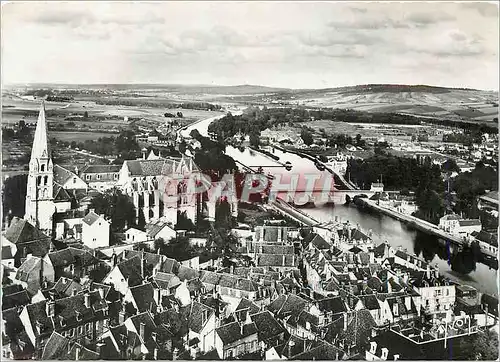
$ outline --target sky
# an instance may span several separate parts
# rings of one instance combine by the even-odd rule
[[[135,2],[15,2],[2,4],[2,80],[4,84],[19,83],[73,83],[78,84],[111,83],[213,84],[222,85],[254,84],[289,88],[321,88],[374,83],[407,84],[422,84],[494,90],[499,90],[499,13],[497,4],[473,2],[412,3],[340,2]]]

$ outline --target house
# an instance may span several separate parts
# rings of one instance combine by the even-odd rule
[[[372,183],[370,189],[370,191],[377,192],[384,192],[384,184],[379,182],[375,183]]]
[[[123,301],[124,306],[128,303],[130,303],[137,313],[142,313],[148,311],[156,311],[159,303],[160,302],[158,298],[155,301],[155,291],[151,283],[147,283],[134,286],[130,287],[124,296]]]
[[[477,205],[479,210],[485,210],[494,213],[496,213],[496,217],[498,214],[499,204],[498,191],[490,191],[484,195],[480,196],[478,200],[478,204]]]
[[[41,257],[45,256],[49,250],[51,241],[50,242],[50,237],[45,234],[38,228],[34,226],[26,220],[14,216],[2,239],[2,247],[9,246],[11,249],[11,253],[14,257],[16,267],[20,266],[23,260],[30,254],[34,256]]]
[[[33,256],[29,256],[18,269],[16,273],[15,280],[21,284],[29,293],[35,294],[40,288],[43,281],[47,280],[53,282],[55,281],[55,271],[52,263],[44,258]]]
[[[188,327],[188,346],[192,351],[193,358],[202,353],[205,353],[215,348],[215,338],[216,318],[216,314],[214,309],[204,304],[194,301],[187,306],[186,306],[181,309],[181,315],[186,318]]]
[[[449,214],[442,217],[439,222],[439,227],[449,233],[455,235],[465,237],[476,231],[477,232],[481,231],[481,223],[479,219],[462,219],[457,215],[453,214]]]
[[[172,348],[173,333],[163,324],[156,324],[152,316],[149,312],[144,312],[130,317],[120,322],[118,326],[111,327],[103,333],[100,339],[101,349],[100,354],[101,358],[114,360],[121,359],[142,359],[147,360],[172,359],[173,346]]]
[[[109,247],[110,229],[110,223],[105,219],[103,214],[99,215],[95,213],[95,210],[91,209],[87,215],[82,219],[82,240],[83,244],[93,249],[101,247]]]
[[[132,227],[128,229],[125,233],[125,237],[124,242],[131,244],[146,242],[148,241],[148,236],[146,232]]]
[[[108,325],[109,320],[108,307],[100,291],[93,291],[55,300],[50,299],[27,305],[22,310],[19,316],[32,345],[37,349],[43,347],[54,331],[58,332],[62,336],[83,344],[92,344]]]
[[[113,285],[116,291],[123,295],[127,293],[130,287],[136,286],[141,284],[143,280],[141,273],[141,259],[139,256],[135,256],[114,265],[110,271],[103,280],[103,283],[106,284]]]
[[[215,333],[215,347],[220,359],[231,359],[260,351],[257,326],[252,322],[248,316],[244,321],[240,322],[236,321],[216,328]]]
[[[53,281],[57,280],[61,277],[66,277],[71,279],[76,278],[80,278],[91,275],[95,278],[97,278],[100,272],[106,273],[106,264],[100,260],[90,251],[84,248],[71,247],[63,249],[49,252],[43,259],[49,264],[50,264],[54,271],[54,280],[48,279],[48,280]],[[48,272],[44,271],[44,276]],[[93,273],[97,271],[97,275]]]
[[[117,182],[121,165],[88,165],[80,171],[80,178],[84,180],[87,183],[88,187],[102,192],[103,191],[113,188]]]
[[[416,308],[421,308],[428,313],[447,312],[449,315],[456,299],[456,293],[455,284],[447,279],[439,275],[439,271],[436,269],[433,273],[429,268],[425,271],[411,272],[408,284],[410,284],[419,295],[415,300]]]
[[[496,258],[498,254],[498,235],[494,233],[487,232],[483,230],[479,231],[480,232],[474,231],[470,234],[479,244],[482,253],[483,253]]]
[[[66,190],[81,190],[87,192],[88,185],[75,173],[59,165],[54,164],[53,171],[53,175],[54,183],[60,186]]]
[[[148,223],[147,223],[145,227],[147,236],[149,240],[155,240],[162,239],[166,241],[176,238],[177,234],[173,227],[168,222],[163,219],[153,219]]]
[[[254,322],[256,326],[258,331],[258,335],[259,343],[266,349],[272,346],[276,346],[283,343],[288,336],[288,334],[286,330],[281,323],[278,322],[271,313],[267,310],[253,314],[250,314],[250,307],[249,309],[250,319]]]

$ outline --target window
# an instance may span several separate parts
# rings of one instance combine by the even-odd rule
[[[73,178],[73,183],[75,184],[77,181],[76,177]]]
[[[113,176],[114,180],[118,179],[118,174],[114,174]]]
[[[45,164],[42,164],[41,167],[41,172],[44,172],[45,170]]]
[[[99,174],[96,175],[97,180],[100,180],[101,179],[101,175]]]
[[[83,326],[79,326],[78,329],[78,333],[81,334],[83,333]]]
[[[69,337],[73,337],[74,335],[74,329],[69,329],[71,330],[68,330]]]
[[[91,175],[90,174],[86,174],[85,177],[85,178],[87,181],[91,180]]]

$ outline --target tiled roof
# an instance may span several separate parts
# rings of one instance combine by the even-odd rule
[[[61,186],[63,186],[66,182],[74,177],[79,178],[76,174],[57,164],[55,164],[53,168],[53,175],[54,182]]]
[[[331,298],[327,298],[317,301],[316,303],[318,307],[321,311],[330,312],[334,314],[343,312],[347,311],[347,308],[342,297],[332,297]]]
[[[73,280],[63,277],[61,277],[57,282],[54,287],[54,289],[59,295],[68,296],[72,296],[75,290],[77,293],[82,290],[82,286],[80,284]]]
[[[43,260],[39,257],[31,256],[26,259],[18,269],[16,275],[16,279],[20,281],[27,282],[32,278],[33,278],[33,275],[31,275],[32,271],[36,269],[39,270],[40,268],[40,264]]]
[[[27,221],[14,216],[9,227],[5,233],[5,238],[11,242],[15,244],[19,244],[41,239],[46,239],[49,237]]]
[[[257,266],[264,267],[268,266],[272,266],[281,267],[281,266],[294,267],[298,266],[298,258],[293,254],[281,254],[283,255],[275,254],[257,254]]]
[[[64,337],[60,334],[56,332],[53,332],[47,341],[44,347],[41,359],[44,360],[52,360],[59,359],[63,354],[67,352],[67,347],[69,340]]]
[[[92,211],[91,211],[82,219],[82,223],[83,222],[90,226],[94,224],[100,217],[99,215]]]
[[[317,234],[312,238],[311,243],[311,244],[320,250],[330,249],[331,245],[322,237],[318,234]]]
[[[125,260],[117,264],[116,266],[120,271],[125,279],[128,279],[128,286],[135,286],[141,284],[143,280],[140,267],[141,260],[137,255],[135,257]]]
[[[459,220],[459,225],[463,227],[466,226],[481,226],[481,221],[478,219],[461,219],[463,220]]]
[[[294,356],[293,357],[294,360],[336,360],[341,359],[344,354],[344,352],[330,344],[325,342],[319,342],[320,344],[319,346],[310,349],[304,352]]]
[[[380,306],[376,297],[374,294],[370,294],[372,295],[359,295],[358,297],[362,302],[366,309],[371,310],[376,310],[380,309]]]
[[[56,184],[53,188],[53,193],[54,201],[57,202],[65,202],[70,201],[73,199],[72,198],[66,189],[65,189],[61,186]]]
[[[200,280],[204,283],[213,285],[217,285],[222,275],[214,272],[208,271],[202,271],[201,273]]]
[[[154,300],[154,289],[151,283],[146,283],[148,284],[143,284],[132,287],[130,287],[130,291],[136,303],[139,313],[141,313],[150,310],[156,310],[157,306]]]
[[[247,337],[254,335],[257,337],[258,330],[254,322],[250,323],[243,326],[243,334],[241,330],[240,323],[236,322],[233,322],[222,326],[216,329],[216,332],[219,336],[222,341],[226,345]]]
[[[475,231],[471,233],[472,236],[481,241],[493,246],[498,247],[498,235],[494,233],[490,233],[486,231],[482,230],[479,232]]]
[[[249,309],[249,313],[252,314],[258,313],[260,311],[260,307],[251,301],[245,298],[241,298],[241,299],[238,305],[235,310],[236,311],[246,309],[248,308]]]
[[[123,165],[87,165],[81,172],[82,174],[101,173],[115,173],[119,172],[122,166]]]
[[[131,176],[150,176],[169,175],[174,173],[175,169],[174,167],[178,166],[180,160],[176,161],[172,159],[162,159],[158,160],[126,160],[124,164],[128,169]]]
[[[100,263],[99,259],[95,258],[89,251],[85,249],[81,249],[73,247],[69,247],[58,251],[50,252],[48,255],[49,258],[54,267],[63,267],[67,266],[71,264],[78,264],[82,266],[86,266],[98,264]]]
[[[179,278],[175,275],[169,273],[157,272],[154,277],[154,280],[158,286],[162,289],[168,290],[177,286],[181,284],[181,282]]]
[[[193,278],[198,278],[200,273],[196,270],[183,265],[180,265],[178,270],[177,275],[181,281],[195,279]]]
[[[251,280],[246,279],[242,279],[237,276],[228,274],[223,274],[219,281],[220,287],[225,287],[233,289],[243,290],[249,292],[254,292],[258,291],[258,284]]]
[[[285,332],[286,330],[273,316],[269,311],[264,311],[259,313],[251,315],[250,317],[257,327],[259,340],[262,341],[266,341],[271,338],[275,337]]]
[[[75,343],[71,348],[68,354],[67,353],[67,358],[71,360],[76,360],[77,358],[76,353],[78,348],[78,360],[99,360],[100,358],[99,354],[98,353],[87,348],[83,346],[78,343]]]
[[[10,308],[23,306],[28,304],[31,302],[30,297],[27,292],[26,290],[22,290],[15,293],[12,293],[7,295],[3,294],[2,299],[2,310],[6,309],[10,309]]]
[[[148,236],[155,238],[157,234],[165,228],[170,228],[168,229],[174,230],[173,229],[167,222],[159,220],[146,224],[145,227]]]
[[[298,315],[304,308],[306,304],[306,301],[300,297],[293,294],[289,294],[287,295],[281,295],[276,299],[269,304],[267,308],[269,310],[275,315],[281,318],[287,315]]]
[[[201,332],[209,318],[215,313],[214,309],[204,304],[193,301],[191,304],[183,308],[181,314],[187,319],[188,323],[188,328],[192,331],[196,333],[201,333]]]

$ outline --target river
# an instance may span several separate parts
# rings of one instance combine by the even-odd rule
[[[449,264],[445,246],[440,246],[437,238],[410,228],[401,222],[367,209],[361,209],[353,205],[349,206],[341,205],[329,206],[325,205],[322,207],[301,209],[319,221],[331,221],[336,217],[343,222],[348,220],[352,224],[358,224],[365,233],[371,230],[374,241],[378,243],[386,241],[393,247],[401,246],[430,262],[438,265],[441,273],[454,281],[472,286],[480,291],[494,295],[498,295],[497,278],[497,271],[477,262],[474,270],[467,274],[461,274],[452,270]],[[282,183],[295,174],[301,176],[307,174],[313,174],[322,180],[332,178],[328,171],[319,171],[313,162],[295,154],[274,149],[273,154],[279,157],[278,162],[260,153],[248,149],[240,150],[228,145],[225,152],[237,161],[249,166],[262,166],[266,174],[283,175]],[[214,117],[191,126],[200,130],[200,133],[205,135],[209,124],[218,117]],[[292,163],[292,170],[288,171],[280,167],[271,167],[283,164],[288,161]]]

